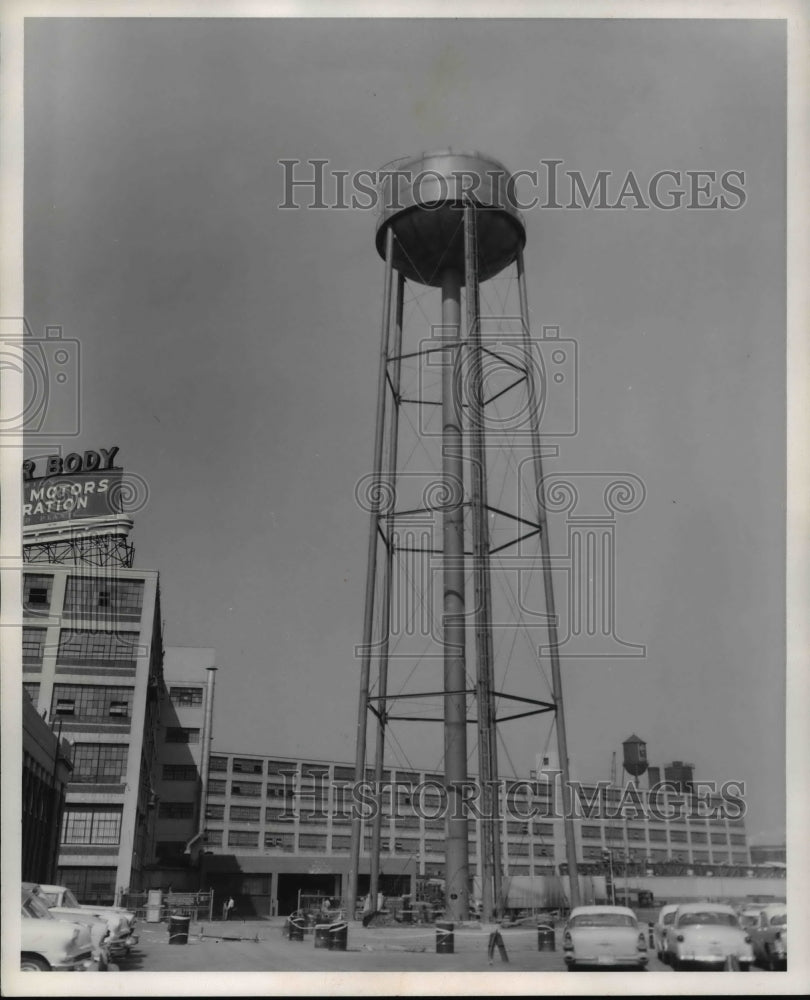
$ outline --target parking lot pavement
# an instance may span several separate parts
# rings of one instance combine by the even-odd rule
[[[431,925],[416,925],[412,927],[363,928],[360,923],[349,926],[347,951],[343,952],[314,947],[313,935],[308,933],[303,941],[290,941],[283,934],[283,921],[236,921],[192,924],[186,944],[170,944],[166,924],[139,924],[140,943],[128,958],[120,963],[121,971],[269,972],[349,973],[360,972],[420,972],[441,973],[486,972],[497,976],[507,973],[565,972],[560,929],[554,951],[539,951],[536,931],[522,928],[506,930],[503,936],[510,962],[503,963],[496,949],[491,966],[487,957],[488,934],[473,928],[457,929],[454,935],[454,952],[441,954],[436,952],[436,931]],[[652,954],[650,958],[650,969],[668,971]]]

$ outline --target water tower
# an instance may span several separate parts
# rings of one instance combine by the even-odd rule
[[[635,780],[647,771],[648,765],[646,743],[634,734],[623,742],[623,768]]]
[[[513,180],[502,163],[475,152],[441,151],[395,161],[383,168],[375,243],[385,265],[374,443],[373,470],[362,500],[370,511],[354,780],[382,779],[384,750],[391,723],[441,723],[443,770],[447,797],[445,890],[447,915],[460,920],[468,917],[469,826],[460,792],[468,777],[468,726],[476,726],[478,770],[484,813],[479,850],[484,915],[499,909],[502,849],[498,781],[498,726],[507,720],[553,712],[567,807],[567,754],[553,594],[543,492],[540,418],[542,387],[535,379],[523,259],[526,230],[515,204]],[[539,547],[535,567],[542,566],[546,637],[551,669],[551,701],[507,691],[497,661],[492,624],[491,556],[509,545],[518,546],[531,537]],[[397,611],[395,562],[417,554],[429,569],[409,572],[426,589],[435,578],[436,612],[425,633],[439,651],[423,686],[405,688],[415,669],[393,641]],[[505,478],[517,474],[514,462],[499,479],[497,500],[489,501],[494,446],[509,443],[490,434],[495,401],[507,399],[518,392],[532,486],[533,510],[517,512],[503,500]],[[502,351],[492,350],[482,331],[481,287],[510,268],[515,272],[517,328]],[[350,916],[355,912],[362,831],[360,816],[353,814],[347,901]],[[404,451],[412,452],[436,450],[436,476],[420,490],[416,473],[403,471]],[[571,809],[564,809],[572,905],[577,905],[579,895]],[[380,813],[377,809],[370,841],[370,886],[373,899],[380,872]],[[375,769],[366,768],[369,715],[376,726]],[[496,521],[513,525],[514,540],[495,545]],[[402,664],[410,670],[395,690],[389,684],[389,669]],[[436,534],[402,526],[435,517]],[[414,343],[407,341],[410,328],[422,325]],[[413,434],[413,447],[403,448],[404,431]],[[513,714],[498,714],[503,704],[512,704]]]

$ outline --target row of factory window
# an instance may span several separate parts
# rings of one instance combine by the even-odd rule
[[[97,618],[139,621],[143,609],[144,580],[118,579],[108,567],[104,572],[90,576],[71,576],[67,577],[64,601],[61,613],[67,617]],[[46,615],[50,613],[52,598],[53,576],[48,574],[25,573],[23,585],[23,608],[30,615]]]
[[[643,841],[648,837],[651,842],[658,841],[666,841],[669,833],[669,840],[673,842],[687,842],[687,830],[682,830],[659,828],[650,828],[648,832],[644,827],[629,827],[625,830],[623,826],[604,826],[604,839],[622,841],[626,838],[630,841]],[[726,844],[726,832],[712,832],[708,835],[704,830],[689,829],[689,835],[693,843],[707,843],[707,836],[711,837],[711,843]],[[581,835],[583,839],[601,839],[603,830],[601,826],[581,825]],[[744,834],[729,833],[730,843],[743,845],[747,842]]]
[[[48,651],[56,653],[56,666],[104,666],[116,668],[132,668],[136,666],[138,656],[145,655],[145,648],[139,644],[139,632],[119,630],[112,631],[64,629],[60,630],[57,646]],[[22,632],[22,657],[24,667],[29,670],[41,668],[46,650],[47,628],[24,626]]]

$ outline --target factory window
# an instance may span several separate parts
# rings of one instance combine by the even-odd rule
[[[256,823],[260,822],[261,812],[260,807],[242,806],[237,806],[231,805],[229,812],[229,818],[231,822],[247,822]]]
[[[331,848],[333,852],[349,852],[351,841],[351,836],[332,835],[332,844]]]
[[[536,836],[553,836],[554,831],[554,827],[552,823],[542,823],[534,822],[534,832]]]
[[[63,814],[62,825],[61,844],[118,845],[120,838],[122,806],[101,806],[67,805]]]
[[[200,741],[200,728],[167,727],[165,741],[171,743],[198,744]]]
[[[528,865],[510,863],[508,866],[508,874],[513,876],[518,875],[530,875],[530,869]]]
[[[297,764],[293,761],[288,761],[284,762],[271,760],[267,762],[267,775],[294,773],[297,773]]]
[[[172,686],[169,693],[172,704],[184,707],[198,707],[202,706],[203,700],[203,687],[181,686],[183,687]]]
[[[326,851],[326,835],[303,833],[299,835],[299,849],[304,850],[317,850]]]
[[[651,829],[649,833],[649,837],[650,841],[666,841],[667,837],[667,833],[665,829]]]
[[[708,851],[693,851],[693,862],[709,862],[709,855]]]
[[[534,843],[533,852],[534,857],[554,857],[554,850],[552,846],[542,846]]]
[[[193,781],[197,779],[198,775],[198,771],[196,765],[164,764],[162,768],[162,779],[168,781]]]
[[[113,867],[102,867],[90,866],[86,867],[70,866],[57,868],[56,882],[60,885],[70,888],[76,897],[85,904],[98,905],[113,905],[115,901],[115,889],[117,869]]]
[[[237,846],[253,848],[257,848],[259,835],[258,831],[238,831],[230,830],[228,836],[228,846]]]
[[[23,592],[23,604],[25,611],[34,614],[47,614],[51,601],[53,577],[49,575],[25,573],[24,577]]]
[[[228,768],[228,757],[216,757],[212,756],[209,760],[209,764],[208,768],[209,772],[215,771],[216,772],[227,772]]]
[[[100,616],[130,621],[140,621],[143,605],[144,581],[117,579],[111,576],[91,577],[80,577],[70,576],[67,581],[64,604],[64,613],[66,617],[76,617],[91,618]]]
[[[159,817],[167,819],[184,819],[193,818],[194,812],[194,802],[178,802],[166,801],[159,804]]]
[[[396,828],[419,828],[420,820],[418,816],[401,816],[394,819]]]
[[[687,842],[687,835],[685,830],[670,830],[670,840],[673,842]]]
[[[605,826],[605,836],[606,840],[623,840],[623,828],[621,827]]]
[[[726,864],[730,863],[729,855],[727,851],[712,851],[712,860],[714,864]]]
[[[52,716],[72,716],[74,721],[115,722],[122,718],[128,718],[130,714],[134,689],[130,687],[91,685],[59,685],[54,685],[51,712]]]
[[[725,845],[727,842],[727,838],[725,832],[719,833],[711,832],[710,837],[711,843],[714,844]]]
[[[262,793],[262,787],[261,783],[239,781],[241,782],[232,781],[231,790],[232,795],[246,797],[261,797]]]
[[[585,846],[583,849],[583,858],[587,860],[602,860],[602,848],[594,846]]]
[[[703,844],[707,843],[707,834],[704,832],[693,831],[691,833],[691,841],[694,843],[699,843]]]
[[[397,770],[396,775],[397,781],[407,783],[411,785],[419,784],[419,775],[415,772]]]
[[[425,842],[425,850],[427,853],[440,854],[444,854],[445,850],[445,842],[442,840],[433,840],[427,839]]]
[[[745,835],[730,833],[730,841],[732,845],[745,845],[746,841]]]
[[[288,805],[281,804],[266,807],[265,814],[265,822],[290,822],[294,821],[295,817],[292,807]]]
[[[733,864],[748,865],[748,857],[746,853],[741,853],[733,852],[732,857]]]
[[[27,668],[38,667],[42,666],[47,629],[24,626],[22,632],[22,657],[23,665]]]
[[[91,783],[122,783],[126,776],[128,745],[110,744],[76,743],[73,750],[73,770],[70,778],[70,782]]]
[[[419,843],[418,839],[413,839],[399,838],[394,841],[394,853],[410,855],[415,855],[419,853]]]
[[[212,804],[208,803],[206,807],[206,814],[205,812],[206,819],[219,820],[224,819],[224,804]]]
[[[135,667],[139,650],[138,645],[138,632],[130,631],[93,631],[61,629],[56,663],[66,665],[122,667]]]
[[[225,795],[227,783],[225,780],[219,780],[209,779],[208,786],[208,795]]]
[[[529,852],[529,847],[528,843],[515,843],[510,841],[508,845],[508,852],[511,857],[524,856],[528,856]]]
[[[265,848],[276,849],[291,853],[294,849],[294,833],[284,833],[266,832],[264,835],[264,844]]]
[[[337,781],[341,780],[346,781],[352,781],[353,783],[355,771],[353,767],[335,765],[334,770],[334,779]]]
[[[663,861],[668,859],[668,853],[666,849],[651,849],[649,852],[649,856],[652,861]]]
[[[641,841],[645,840],[646,834],[644,828],[628,827],[628,839],[634,841]]]
[[[514,834],[528,834],[529,830],[529,824],[526,822],[507,821],[507,832]]]
[[[37,706],[39,697],[40,685],[38,682],[23,682],[23,689],[28,695],[35,707]]]
[[[263,774],[263,761],[259,760],[242,758],[233,758],[232,769],[233,773],[256,774]]]
[[[222,846],[222,836],[223,832],[221,829],[213,830],[206,829],[204,833],[204,843],[210,846]]]

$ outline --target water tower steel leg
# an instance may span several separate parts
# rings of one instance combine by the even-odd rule
[[[465,289],[470,373],[469,416],[472,522],[474,566],[477,712],[479,774],[482,815],[479,854],[481,869],[481,886],[482,920],[489,923],[500,896],[500,841],[498,820],[499,804],[496,784],[498,776],[495,714],[493,710],[494,660],[492,637],[491,580],[487,515],[487,475],[481,346],[479,287],[477,261],[478,255],[475,206],[471,201],[465,205]]]
[[[447,346],[444,352],[442,375],[442,474],[449,501],[443,512],[443,585],[444,731],[445,776],[448,802],[445,893],[448,916],[455,921],[468,918],[468,821],[463,812],[462,787],[467,778],[465,618],[464,517],[463,494],[463,448],[461,407],[455,377],[461,330],[460,314],[461,276],[457,270],[447,268],[442,275],[442,335]]]
[[[552,581],[549,544],[543,482],[543,474],[537,397],[531,367],[531,343],[529,331],[529,315],[523,256],[521,250],[517,257],[517,267],[524,350],[529,368],[527,372],[527,389],[529,396],[529,412],[537,504],[537,520],[540,527],[540,538],[546,613],[547,617],[552,679],[552,691],[555,708],[555,723],[558,753],[560,763],[566,851],[570,888],[570,904],[572,908],[579,905],[580,900],[577,859],[571,797],[570,777],[561,678],[556,615]]]
[[[383,490],[379,489],[382,467],[386,393],[386,379],[390,339],[393,244],[393,231],[389,228],[386,233],[384,295],[381,330],[373,462],[374,487],[371,493],[365,596],[356,746],[355,783],[365,781],[366,736],[369,695],[370,664],[373,638],[374,594],[375,587],[379,521]],[[361,817],[355,806],[352,812],[352,824],[347,893],[347,918],[354,919],[356,907],[361,835]]]
[[[376,811],[373,818],[370,866],[370,895],[373,900],[377,899],[379,884],[383,797],[380,790],[383,778],[387,714],[387,686],[390,632],[393,566],[395,550],[395,530],[394,499],[396,491],[398,440],[399,396],[402,344],[404,276],[399,272],[397,283],[393,356],[390,374],[390,383],[393,399],[388,430],[388,455],[386,480],[390,492],[388,512],[386,518],[386,543],[385,566],[381,599],[382,609],[381,644],[379,656],[378,691],[379,696],[377,722],[375,763]]]

